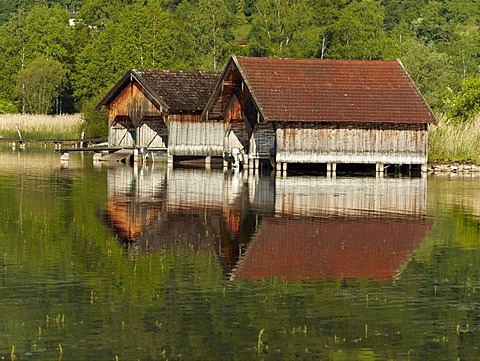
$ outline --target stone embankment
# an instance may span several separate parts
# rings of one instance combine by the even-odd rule
[[[476,173],[480,174],[480,164],[468,161],[463,162],[439,163],[438,162],[430,163],[427,170],[431,173]]]

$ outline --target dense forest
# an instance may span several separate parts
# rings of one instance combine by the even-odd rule
[[[231,54],[242,56],[325,58],[333,59],[400,59],[435,112],[446,115],[452,120],[462,121],[473,118],[480,110],[480,34],[480,0],[380,0],[92,0],[0,0],[0,112],[56,113],[81,111],[88,104],[94,104],[129,68],[221,70]]]

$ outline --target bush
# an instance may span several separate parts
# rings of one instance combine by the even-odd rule
[[[462,122],[474,119],[480,112],[480,78],[468,78],[463,81],[461,86],[462,88],[461,92],[454,98],[449,112],[449,116],[456,122]]]
[[[100,101],[100,97],[95,97],[85,103],[82,109],[82,114],[83,122],[81,126],[81,130],[85,131],[85,138],[93,138],[108,139],[108,110],[103,110],[97,111],[95,108],[99,101]]]
[[[0,99],[0,114],[13,114],[18,113],[18,111],[14,103],[9,100],[4,99]]]

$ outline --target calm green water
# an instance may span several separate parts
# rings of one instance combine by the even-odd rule
[[[68,164],[61,164],[57,153],[0,152],[0,358],[8,360],[76,360],[312,360],[471,360],[480,359],[480,177],[430,176],[426,178],[401,179],[298,177],[275,178],[192,169],[168,169],[160,164],[140,169],[123,166],[94,166],[90,155],[72,154]]]

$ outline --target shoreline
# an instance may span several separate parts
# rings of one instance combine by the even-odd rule
[[[428,173],[480,173],[480,164],[477,163],[471,160],[467,159],[468,160],[448,161],[450,160],[440,161],[436,160],[428,163]]]

